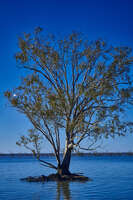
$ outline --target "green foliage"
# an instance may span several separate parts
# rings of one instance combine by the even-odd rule
[[[131,68],[133,63],[132,50],[128,47],[118,47],[108,46],[106,42],[100,39],[90,43],[83,35],[75,32],[59,40],[52,36],[42,37],[41,29],[39,28],[35,30],[34,34],[24,34],[24,36],[19,39],[19,47],[20,51],[16,54],[16,59],[19,65],[27,70],[31,71],[31,75],[29,75],[22,80],[22,84],[13,91],[7,91],[5,94],[11,104],[21,112],[27,116],[36,130],[42,134],[52,146],[56,155],[60,150],[60,142],[61,134],[64,133],[66,139],[73,144],[73,148],[79,148],[82,141],[86,140],[93,144],[103,138],[114,137],[117,135],[125,135],[132,126],[132,122],[128,122],[122,115],[126,110],[128,105],[132,104],[133,87],[132,83],[132,72]],[[20,144],[27,146],[28,143],[35,143],[39,138],[32,134],[27,138],[21,138]],[[12,95],[16,93],[16,98]]]
[[[36,129],[29,129],[28,132],[29,132],[28,136],[21,136],[19,140],[18,142],[17,140],[16,144],[19,146],[24,146],[24,147],[32,152],[34,156],[36,156],[38,158],[40,157],[41,143],[42,145],[43,138],[37,131]]]

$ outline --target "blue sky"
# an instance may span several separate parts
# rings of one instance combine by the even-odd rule
[[[24,75],[24,71],[17,69],[14,54],[18,51],[17,42],[18,36],[25,32],[32,32],[36,26],[41,26],[49,33],[61,35],[69,33],[73,30],[80,31],[86,34],[91,41],[101,37],[111,44],[128,46],[133,47],[133,0],[109,0],[111,1],[103,0],[25,0],[21,1],[15,0],[0,0],[0,66],[0,152],[5,152],[9,153],[16,152],[24,152],[25,150],[18,148],[15,143],[21,134],[24,134],[30,125],[27,119],[9,106],[3,96],[3,92],[8,89],[16,87],[19,82],[21,76]],[[133,135],[129,135],[123,138],[121,137],[114,140],[105,141],[102,151],[133,151]],[[133,113],[132,110],[126,116],[133,120]],[[50,147],[46,147],[45,151],[51,151]]]

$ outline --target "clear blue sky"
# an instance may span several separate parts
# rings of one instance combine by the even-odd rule
[[[25,151],[18,148],[15,143],[21,134],[24,134],[29,126],[29,122],[25,117],[18,113],[13,109],[6,105],[6,101],[3,96],[3,92],[8,89],[15,87],[19,82],[20,77],[25,74],[21,70],[17,69],[15,60],[13,56],[18,49],[17,44],[17,39],[20,34],[24,32],[32,32],[36,26],[41,26],[48,32],[56,34],[64,34],[69,33],[73,30],[81,31],[87,35],[92,40],[100,37],[115,45],[126,45],[133,47],[133,0],[59,0],[25,0],[21,1],[15,0],[0,0],[0,152],[18,152]],[[118,138],[115,140],[110,140],[104,144],[103,151],[133,151],[133,136],[128,135],[127,137],[122,138]],[[126,116],[133,120],[133,113],[132,110]]]

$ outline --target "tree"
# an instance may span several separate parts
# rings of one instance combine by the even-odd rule
[[[41,28],[37,28],[33,34],[25,34],[19,38],[19,46],[20,50],[16,55],[16,59],[20,67],[30,71],[31,73],[23,79],[21,85],[12,91],[7,91],[5,94],[12,106],[16,108],[20,112],[27,116],[33,125],[33,129],[29,130],[29,136],[22,136],[17,144],[22,145],[31,150],[38,159],[44,165],[56,169],[61,174],[70,174],[69,169],[72,151],[81,149],[84,150],[91,150],[96,147],[95,144],[104,138],[114,137],[118,135],[124,135],[131,130],[133,124],[124,117],[124,113],[127,111],[128,105],[132,105],[132,95],[133,91],[131,75],[132,71],[131,68],[133,61],[130,47],[115,47],[107,45],[102,39],[93,42],[89,42],[84,35],[74,32],[60,40],[51,35],[43,37]],[[40,159],[40,150],[41,144],[44,139],[51,144],[57,161],[57,166]],[[61,147],[62,141],[60,141],[63,134],[65,138],[65,147],[63,159],[60,158]]]

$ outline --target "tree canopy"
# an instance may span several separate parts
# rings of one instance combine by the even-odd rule
[[[96,147],[95,143],[103,138],[114,137],[117,135],[124,135],[131,130],[133,124],[124,117],[124,113],[127,112],[128,106],[132,104],[132,95],[133,91],[132,72],[133,57],[131,48],[127,47],[116,47],[109,45],[101,39],[91,42],[81,33],[74,32],[60,39],[52,35],[44,36],[41,28],[36,28],[33,34],[25,34],[19,38],[19,51],[16,55],[16,60],[20,67],[32,72],[24,78],[20,86],[13,90],[5,92],[5,95],[13,106],[20,112],[26,115],[33,125],[33,129],[29,130],[29,136],[22,136],[17,144],[22,145],[31,150],[38,158],[42,164],[56,169],[65,167],[69,168],[71,153],[74,150],[90,150]],[[52,164],[40,159],[40,147],[42,139],[46,139],[52,146],[58,163],[57,167]],[[61,162],[60,155],[62,142],[61,140],[63,134],[66,142],[64,145],[65,149],[63,160]]]

